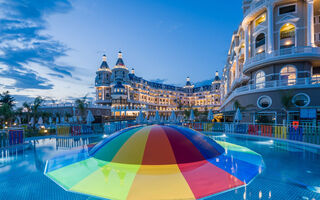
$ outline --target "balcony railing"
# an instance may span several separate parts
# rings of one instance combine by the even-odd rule
[[[255,3],[251,3],[250,7],[245,11],[244,16],[246,16],[254,10],[258,8],[262,7],[266,4],[266,0],[261,0]]]
[[[320,58],[320,48],[314,47],[292,47],[294,48],[289,48],[281,49],[273,51],[270,53],[262,53],[255,56],[247,60],[245,63],[244,71],[245,71],[250,68],[254,65],[264,62],[270,61],[278,59],[290,58],[290,57],[294,58],[298,58],[300,56],[305,56],[303,57],[312,56],[316,56]]]
[[[240,87],[232,91],[232,92],[225,100],[222,105],[222,108],[227,103],[233,98],[239,95],[246,94],[244,93],[258,92],[269,91],[267,90],[284,89],[289,87],[296,88],[306,88],[317,85],[319,88],[320,86],[320,77],[305,77],[307,78],[286,79],[269,81],[258,83],[252,83],[245,86]]]

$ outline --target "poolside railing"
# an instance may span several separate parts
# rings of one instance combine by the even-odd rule
[[[197,122],[193,123],[185,123],[182,125],[196,130],[204,132],[207,134],[211,134],[215,132],[220,132],[232,134],[242,134],[247,135],[268,137],[281,139],[285,139],[320,145],[320,127],[312,126],[311,124],[295,125],[289,124],[291,125],[282,125],[260,124],[224,123]]]
[[[23,144],[24,140],[24,130],[20,128],[14,128],[12,129],[4,130],[0,130],[0,148],[17,145]]]
[[[204,134],[211,135],[218,132],[230,134],[238,134],[256,136],[285,139],[320,145],[320,127],[316,127],[311,124],[302,124],[296,126],[291,124],[287,125],[259,124],[229,123],[194,122],[190,123],[173,123],[175,124],[185,126],[204,133]],[[37,137],[41,138],[42,136],[57,137],[64,137],[83,136],[97,134],[104,134],[108,135],[125,128],[139,125],[133,121],[123,121],[121,122],[114,122],[103,124],[94,124],[90,125],[84,124],[65,124],[55,125],[46,129],[44,133],[40,129],[37,133],[31,134],[27,134],[26,129],[0,130],[0,147],[6,147],[21,144],[23,144],[26,138],[33,137]]]

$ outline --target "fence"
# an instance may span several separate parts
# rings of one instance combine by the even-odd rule
[[[241,134],[267,137],[292,140],[298,141],[320,145],[320,127],[316,127],[311,124],[303,124],[298,126],[290,125],[287,126],[283,125],[257,124],[247,124],[225,123],[196,122],[194,123],[183,123],[178,125],[185,126],[205,133],[206,134],[211,134],[215,132],[231,133],[236,134]],[[111,134],[122,129],[133,126],[137,125],[136,123],[128,121],[123,121],[121,122],[115,122],[104,124],[97,124],[87,125],[83,124],[75,125],[57,125],[55,128],[56,132],[52,135],[63,137],[87,135],[95,133],[98,134]],[[25,137],[23,129],[18,130],[0,131],[0,147],[6,147],[11,145],[22,144]]]
[[[217,123],[198,122],[194,123],[185,123],[182,125],[187,127],[192,128],[198,131],[211,132],[219,132],[230,133],[251,135],[268,137],[298,141],[315,144],[320,144],[320,127],[315,127],[310,124],[296,125],[298,126],[292,125],[279,125],[257,124],[246,124],[224,123]]]
[[[104,125],[104,133],[107,134],[111,134],[122,129],[133,126],[137,125],[136,123],[128,121],[124,121],[120,122],[116,122],[108,123]]]
[[[78,136],[90,134],[93,134],[95,127],[97,127],[100,125],[92,125],[94,126],[84,124],[81,124],[77,125],[57,125],[56,128],[56,135],[59,136]]]
[[[0,147],[6,147],[16,145],[23,144],[24,140],[24,133],[23,129],[10,129],[8,130],[0,130]]]

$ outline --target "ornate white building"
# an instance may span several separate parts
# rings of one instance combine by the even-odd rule
[[[244,113],[244,120],[269,123],[274,122],[282,123],[284,120],[293,121],[291,120],[311,121],[315,123],[319,120],[319,116],[307,118],[300,113],[314,113],[315,110],[320,109],[320,4],[320,0],[243,0],[243,9],[244,17],[237,31],[233,34],[226,64],[223,70],[221,89],[221,97],[222,101],[221,110],[226,115],[232,115],[236,108],[240,106]]]
[[[115,66],[111,69],[108,65],[106,56],[104,54],[102,63],[96,73],[96,78],[95,82],[96,90],[96,104],[111,106],[111,111],[113,116],[137,116],[138,112],[142,111],[152,115],[157,111],[159,111],[160,115],[169,115],[173,111],[181,111],[187,108],[197,109],[201,111],[212,109],[213,110],[218,110],[220,106],[220,79],[217,71],[214,80],[212,84],[199,87],[195,87],[190,81],[188,76],[186,84],[184,87],[180,87],[148,81],[140,77],[137,77],[133,68],[130,72],[124,63],[121,51],[118,54],[118,59]]]

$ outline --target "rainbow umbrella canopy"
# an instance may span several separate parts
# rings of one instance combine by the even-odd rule
[[[183,127],[155,125],[151,126],[145,126],[133,127],[122,130],[101,141],[89,150],[83,150],[71,151],[64,155],[57,156],[48,161],[46,165],[45,174],[66,190],[108,199],[135,199],[139,200],[146,199],[200,199],[249,184],[264,168],[264,164],[260,155],[247,148],[229,143],[212,140],[191,129]]]

